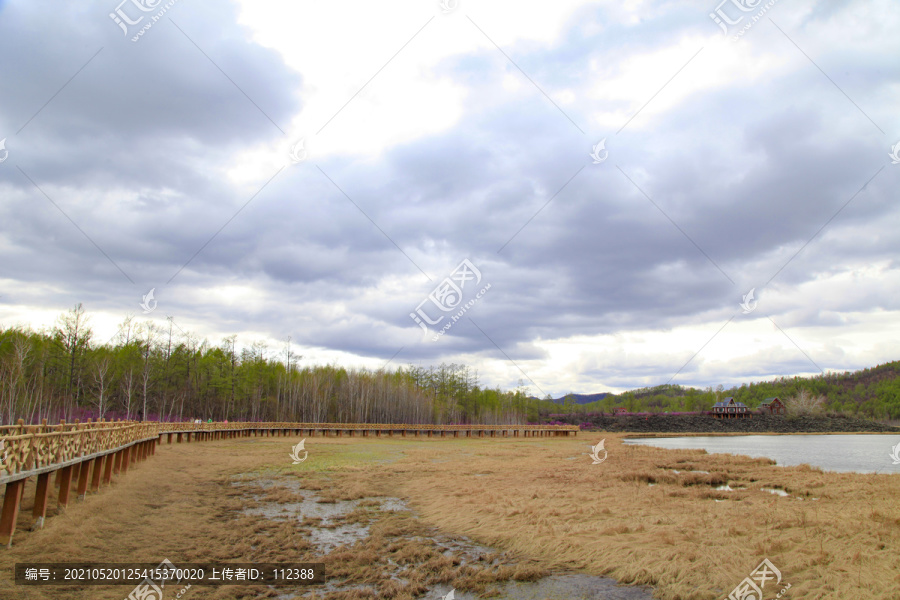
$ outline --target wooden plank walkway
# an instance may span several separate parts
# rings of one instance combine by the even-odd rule
[[[74,423],[27,425],[20,419],[18,425],[0,427],[0,484],[6,485],[0,515],[0,545],[11,546],[26,481],[36,476],[36,495],[32,513],[33,529],[42,527],[47,513],[51,474],[56,473],[55,484],[59,488],[57,503],[62,510],[69,504],[73,485],[78,499],[83,499],[88,491],[95,492],[112,481],[112,475],[127,472],[129,465],[148,458],[165,436],[167,443],[215,440],[239,437],[301,436],[366,437],[432,437],[448,438],[471,437],[533,437],[578,435],[578,426],[526,425],[467,425],[252,422],[174,423],[125,421]]]

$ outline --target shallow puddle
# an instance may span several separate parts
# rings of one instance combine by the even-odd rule
[[[299,502],[273,502],[258,494],[249,494],[261,506],[243,509],[243,513],[275,520],[293,519],[299,523],[309,519],[319,519],[319,526],[311,526],[308,540],[316,546],[318,553],[325,555],[340,545],[350,545],[367,537],[369,533],[369,525],[334,523],[339,519],[357,509],[360,505],[384,512],[406,511],[410,510],[401,498],[368,498],[354,501],[320,502],[320,496],[316,492],[302,489],[298,480],[244,479],[231,483],[235,486],[258,486],[266,490],[276,487],[289,489],[303,500]],[[502,600],[652,600],[652,589],[645,586],[618,586],[613,579],[575,573],[556,573],[534,582],[520,582],[510,581],[496,584],[499,594],[491,597]],[[433,547],[445,556],[458,560],[461,565],[476,564],[488,567],[501,564],[500,554],[493,548],[480,545],[465,537],[453,538],[440,534],[432,536],[410,536],[408,540],[423,542]],[[317,598],[330,592],[350,592],[363,593],[367,590],[377,594],[376,586],[358,585],[343,585],[341,581],[329,581],[314,587]],[[438,600],[445,598],[452,590],[454,600],[477,600],[480,596],[436,584],[420,598]],[[279,600],[297,600],[311,596],[314,590],[306,586],[299,589],[272,588]]]
[[[617,586],[613,579],[580,574],[556,574],[532,583],[520,582],[508,582],[500,587],[500,594],[491,597],[500,600],[652,600],[650,588],[642,586]],[[443,599],[450,591],[454,592],[453,600],[476,600],[481,598],[477,595],[460,591],[444,586],[437,586],[424,598]]]
[[[301,489],[299,483],[295,481],[276,482],[272,480],[257,480],[253,483],[267,490],[275,486],[287,488],[304,498],[301,502],[290,502],[284,503],[266,502],[263,496],[251,495],[261,506],[254,508],[243,508],[242,513],[249,515],[260,516],[275,520],[294,519],[302,523],[305,519],[319,519],[319,525],[311,528],[309,540],[320,554],[327,554],[337,547],[345,544],[350,545],[368,536],[369,526],[354,523],[334,525],[335,520],[348,514],[358,507],[360,500],[349,501],[323,502],[315,492]],[[391,498],[384,500],[379,508],[383,510],[404,510],[405,506],[400,499]],[[232,485],[241,486],[240,481]]]
[[[617,586],[615,580],[582,574],[564,574],[562,575],[553,575],[533,583],[512,582],[505,585],[499,597],[513,600],[645,600],[652,599],[650,588],[633,586]]]

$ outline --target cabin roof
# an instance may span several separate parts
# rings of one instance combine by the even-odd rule
[[[712,407],[745,407],[746,409],[746,404],[739,402],[734,401],[734,397],[726,397],[723,401],[715,403]]]

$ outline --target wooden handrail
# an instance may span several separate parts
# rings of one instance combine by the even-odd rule
[[[158,423],[161,433],[182,431],[226,430],[245,429],[326,429],[333,430],[337,429],[350,430],[400,430],[465,431],[499,431],[508,430],[581,431],[577,425],[524,425],[514,424],[498,425],[464,424],[441,425],[429,424],[375,423],[312,423],[290,422],[215,422],[211,423],[173,422],[167,423]]]
[[[130,445],[138,441],[158,437],[156,423],[137,423],[122,422],[111,424],[100,424],[96,427],[78,427],[74,424],[53,428],[48,432],[36,432],[0,431],[0,483],[4,483],[17,474],[51,466],[58,463],[66,463],[86,456],[119,449]]]

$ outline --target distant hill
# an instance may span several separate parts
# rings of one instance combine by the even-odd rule
[[[608,392],[601,392],[603,393],[585,394],[569,394],[554,400],[553,401],[560,404],[564,404],[567,400],[575,404],[580,405],[587,404],[601,400],[611,394]]]
[[[790,399],[803,392],[823,398],[823,408],[830,413],[874,419],[895,420],[900,419],[900,361],[895,361],[853,372],[831,373],[808,377],[785,377],[716,390],[711,388],[701,389],[670,384],[631,390],[622,393],[568,394],[551,402],[556,405],[564,405],[568,399],[574,413],[595,410],[610,412],[617,407],[623,407],[630,412],[687,412],[709,410],[716,400],[730,396],[754,409],[765,399],[771,397]],[[561,412],[549,402],[539,408],[545,414]],[[589,408],[582,405],[597,403]]]
[[[676,433],[696,432],[779,432],[783,433],[870,432],[900,433],[900,428],[869,420],[850,417],[834,418],[823,416],[806,415],[789,419],[774,415],[755,415],[750,419],[714,419],[702,414],[660,414],[616,416],[599,413],[572,413],[564,415],[550,415],[544,422],[562,423],[581,426],[583,430]]]

